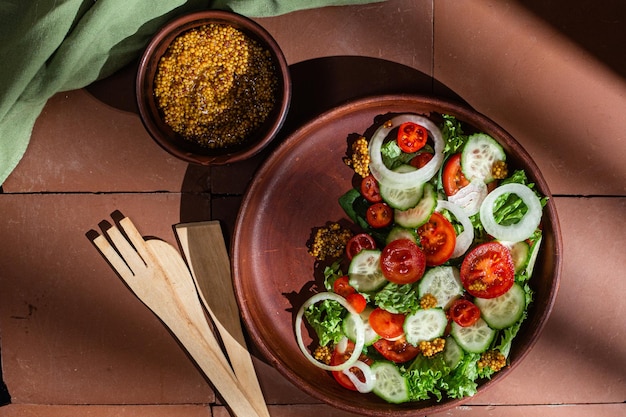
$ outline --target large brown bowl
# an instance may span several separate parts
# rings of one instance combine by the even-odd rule
[[[451,114],[479,131],[486,132],[498,140],[508,154],[507,161],[511,168],[524,168],[541,193],[551,198],[550,191],[536,164],[516,140],[491,120],[463,106],[432,98],[394,95],[363,99],[335,108],[302,127],[281,144],[260,169],[244,197],[235,228],[231,251],[234,286],[240,309],[251,338],[270,363],[296,386],[312,396],[340,409],[367,416],[420,416],[441,411],[461,404],[469,399],[443,399],[440,403],[433,400],[396,405],[387,403],[373,394],[359,394],[340,387],[329,374],[308,362],[299,350],[294,333],[294,316],[303,302],[315,292],[323,291],[322,279],[315,273],[314,260],[307,252],[307,243],[315,227],[346,218],[336,200],[352,186],[353,172],[342,163],[342,156],[346,154],[348,134],[363,134],[380,114],[409,112],[425,114],[436,113]],[[550,199],[545,209],[542,224],[544,235],[534,274],[530,282],[536,294],[528,316],[514,342],[510,355],[511,365],[498,373],[489,381],[481,381],[477,391],[481,392],[500,381],[523,360],[537,340],[553,307],[559,283],[562,245],[560,230],[554,202]]]
[[[258,153],[273,140],[285,120],[290,104],[292,87],[289,69],[281,49],[272,36],[261,26],[252,20],[233,12],[214,10],[210,10],[186,15],[173,20],[158,31],[146,48],[141,58],[136,78],[136,97],[141,119],[148,132],[159,145],[173,155],[188,162],[204,165],[220,165],[244,160]],[[220,149],[210,149],[188,140],[173,131],[163,120],[162,115],[157,106],[154,94],[154,81],[159,61],[175,38],[187,31],[211,23],[229,25],[249,36],[270,52],[272,57],[278,78],[276,101],[274,108],[263,124],[247,137],[244,144]]]

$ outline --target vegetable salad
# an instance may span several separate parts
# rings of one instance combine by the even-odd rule
[[[296,317],[295,330],[300,349],[312,363],[330,372],[338,384],[349,390],[375,394],[392,403],[471,396],[476,392],[479,380],[489,378],[508,364],[511,346],[524,320],[534,295],[529,283],[542,237],[540,222],[547,199],[539,194],[522,169],[509,172],[504,150],[496,140],[482,132],[465,134],[463,124],[450,115],[441,115],[437,121],[413,113],[391,116],[369,138],[361,137],[350,147],[344,162],[356,172],[358,186],[345,192],[338,202],[355,226],[348,231],[335,223],[318,229],[310,253],[319,260],[331,259],[324,271],[324,291],[313,296],[302,305]],[[312,352],[304,345],[302,333],[306,324],[316,332],[318,347]]]

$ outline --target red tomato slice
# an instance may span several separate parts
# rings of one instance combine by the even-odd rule
[[[362,250],[367,249],[376,249],[376,244],[372,236],[366,233],[361,233],[352,237],[348,242],[345,249],[347,258],[350,260],[357,254]]]
[[[372,203],[380,202],[382,201],[382,197],[380,193],[378,181],[371,175],[370,175],[362,179],[361,183],[360,188],[361,193],[366,200]]]
[[[471,250],[466,256],[461,266],[460,273],[461,280],[464,287],[472,296],[483,298],[494,298],[504,294],[513,286],[515,276],[513,260],[509,250],[501,244],[496,242],[488,242],[480,245]]]
[[[435,155],[429,152],[422,152],[413,157],[409,163],[412,166],[419,169],[425,166],[434,156]]]
[[[453,225],[444,216],[437,212],[433,212],[428,222],[418,228],[418,234],[420,237],[420,242],[426,258],[426,265],[431,266],[436,266],[445,263],[451,256],[454,250],[456,243],[456,234]]]
[[[350,294],[346,297],[345,297],[347,301],[356,311],[359,314],[365,310],[367,303],[366,299],[365,298],[362,294],[356,293],[352,293],[354,294]]]
[[[385,203],[379,202],[380,203],[375,203],[368,207],[366,214],[366,219],[369,225],[374,228],[383,228],[389,226],[393,220],[393,209]]]
[[[469,182],[462,172],[461,163],[461,153],[458,153],[451,156],[446,163],[443,170],[442,177],[443,187],[446,194],[448,196],[454,195],[461,188],[469,184]]]
[[[348,341],[348,345],[344,353],[340,353],[336,347],[331,356],[331,360],[330,365],[335,366],[344,363],[351,355],[355,346],[352,341]],[[353,383],[350,380],[342,371],[331,371],[332,375],[339,384],[345,388],[355,391],[357,390]],[[349,370],[354,373],[361,381],[365,381],[362,372],[359,368],[353,367]],[[373,363],[371,359],[365,355],[361,354],[359,359],[369,365]]]
[[[386,279],[397,284],[404,284],[413,283],[419,280],[424,275],[427,259],[424,253],[417,244],[408,239],[398,239],[389,243],[382,251],[380,259],[380,264],[381,270]]]
[[[402,336],[404,333],[403,325],[406,317],[404,314],[395,314],[378,307],[370,313],[369,319],[369,323],[373,330],[380,336],[387,339],[393,339]]]
[[[333,284],[333,290],[336,294],[340,295],[345,298],[352,294],[356,293],[356,289],[349,284],[349,276],[343,276],[336,279]]]
[[[409,153],[413,153],[416,152],[424,146],[428,138],[428,134],[427,129],[413,122],[405,122],[400,125],[397,136],[397,142],[402,151]]]
[[[474,324],[480,319],[481,315],[480,309],[476,305],[470,301],[466,299],[458,299],[453,303],[448,312],[450,318],[460,326],[465,328]]]
[[[386,359],[396,363],[401,363],[409,361],[415,358],[420,352],[419,348],[408,343],[403,336],[399,340],[392,341],[384,339],[380,339],[373,343],[373,347]]]

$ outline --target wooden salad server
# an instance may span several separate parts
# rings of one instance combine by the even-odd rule
[[[119,227],[113,226],[105,232],[109,239],[102,235],[95,236],[93,243],[134,293],[146,306],[156,314],[178,339],[208,378],[232,411],[238,417],[267,417],[265,413],[257,411],[230,366],[227,359],[210,327],[199,299],[193,279],[184,261],[178,251],[166,242],[159,240],[144,240],[131,221],[126,217],[119,221]]]
[[[195,222],[175,225],[175,231],[200,295],[201,300],[214,323],[219,333],[235,373],[242,386],[248,395],[254,407],[263,415],[269,417],[267,408],[244,336],[238,307],[234,293],[231,276],[230,261],[219,221]]]

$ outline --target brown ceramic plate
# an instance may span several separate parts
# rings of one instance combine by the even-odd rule
[[[404,416],[429,414],[459,405],[468,399],[445,399],[441,402],[425,401],[396,405],[387,403],[373,394],[359,394],[340,387],[328,373],[310,364],[299,350],[294,333],[294,316],[304,301],[316,292],[323,291],[321,276],[315,276],[314,260],[307,252],[306,242],[311,238],[312,230],[331,221],[347,219],[336,200],[352,186],[353,172],[341,161],[346,152],[348,134],[362,134],[374,123],[377,116],[389,113],[413,112],[427,115],[432,112],[450,114],[478,130],[488,133],[499,141],[507,153],[509,166],[524,168],[543,195],[552,196],[538,168],[526,151],[504,130],[486,117],[460,105],[432,98],[413,96],[394,95],[368,98],[343,105],[324,114],[302,127],[281,144],[259,170],[244,198],[235,228],[232,251],[233,280],[241,312],[250,335],[269,362],[294,384],[310,395],[340,409],[368,416]],[[537,293],[528,317],[516,339],[510,355],[511,365],[498,373],[490,380],[480,382],[479,392],[500,381],[522,360],[534,345],[551,311],[557,292],[561,267],[561,236],[554,203],[551,199],[544,211],[543,223],[544,239],[531,284]]]

